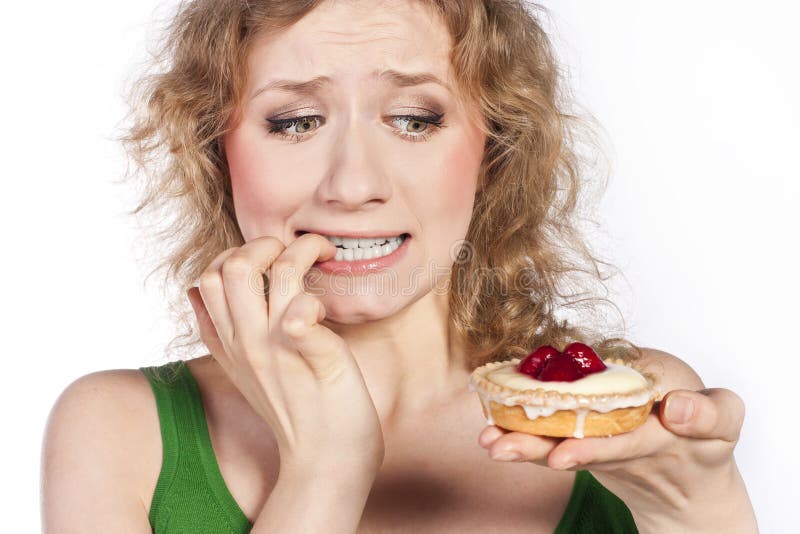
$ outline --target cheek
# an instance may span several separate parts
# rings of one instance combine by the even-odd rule
[[[279,179],[291,170],[281,168],[281,160],[268,157],[255,133],[243,128],[230,133],[225,139],[226,155],[230,172],[232,193],[236,217],[243,235],[246,241],[264,235],[282,236],[285,214],[291,212],[292,194]]]
[[[455,244],[465,238],[471,221],[482,155],[482,144],[478,141],[472,142],[455,143],[439,153],[437,165],[431,175],[434,179],[428,188],[417,188],[419,205],[426,207],[421,223],[428,255],[444,273],[449,273],[449,269],[456,257]]]
[[[255,144],[252,139],[248,139],[247,132],[242,129],[234,132],[225,138],[226,154],[229,168],[234,199],[238,209],[249,211],[253,206],[257,206],[261,203],[261,199],[269,194],[269,182],[266,178],[274,173],[269,167],[269,161],[255,149]]]
[[[477,186],[478,176],[482,154],[481,150],[482,145],[475,142],[464,142],[452,146],[448,151],[444,153],[439,172],[441,179],[437,181],[436,194],[430,197],[438,200],[440,213],[448,215],[447,219],[462,229],[465,236],[471,216]]]

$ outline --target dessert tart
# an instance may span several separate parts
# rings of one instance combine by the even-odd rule
[[[478,393],[487,422],[509,430],[544,436],[576,438],[613,435],[631,431],[644,423],[659,395],[652,377],[646,376],[621,359],[602,361],[590,346],[576,342],[568,344],[562,352],[549,345],[539,347],[522,360],[518,358],[504,361],[488,363],[474,370],[470,377],[469,389]]]

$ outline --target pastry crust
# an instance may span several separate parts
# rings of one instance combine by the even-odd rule
[[[506,406],[492,401],[488,401],[491,412],[491,418],[497,426],[510,430],[543,436],[558,437],[575,437],[575,431],[579,427],[578,419],[582,415],[574,410],[559,410],[551,415],[528,419],[523,408],[519,406]],[[584,416],[582,437],[610,436],[627,432],[632,430],[644,423],[652,408],[654,402],[652,398],[647,404],[637,407],[623,408],[604,413],[588,410]],[[485,417],[489,419],[484,403],[482,407]]]
[[[487,422],[509,430],[554,437],[583,437],[608,436],[631,431],[645,422],[658,395],[652,377],[642,374],[647,386],[632,391],[595,394],[562,393],[541,388],[524,390],[515,389],[489,380],[486,375],[501,366],[519,365],[520,359],[516,358],[511,360],[488,363],[474,370],[470,379],[470,389],[478,393]],[[621,360],[605,360],[606,364],[633,366]]]

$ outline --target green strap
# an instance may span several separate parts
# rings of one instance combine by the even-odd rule
[[[250,532],[252,525],[231,494],[223,478],[213,450],[199,387],[184,361],[179,360],[160,366],[138,368],[147,376],[155,395],[161,430],[163,454],[162,466],[154,493],[149,516],[151,524],[158,532],[177,532],[180,528],[188,526],[191,521],[196,521],[205,528],[211,527],[209,519],[225,522],[225,531],[240,533]],[[218,518],[211,513],[210,506],[224,515]],[[170,529],[164,528],[168,520]]]
[[[570,499],[561,519],[553,534],[591,534],[595,533],[610,534],[639,534],[630,511],[623,501],[603,486],[589,471],[581,470],[576,473],[575,481]]]
[[[174,372],[174,366],[169,364],[159,367],[140,367],[139,369],[145,374],[149,381],[155,397],[159,420],[162,442],[162,464],[152,500],[149,515],[150,525],[155,526],[167,493],[175,477],[178,463],[179,443],[178,431],[175,423],[176,417],[170,392],[170,388],[176,379]]]

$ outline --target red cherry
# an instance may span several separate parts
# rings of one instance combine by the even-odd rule
[[[584,373],[582,372],[578,363],[569,354],[561,353],[549,359],[542,369],[537,378],[543,381],[566,381],[571,382],[583,377]]]
[[[605,370],[606,366],[591,347],[583,343],[575,342],[566,346],[563,352],[571,356],[577,363],[582,373],[589,374]]]
[[[546,362],[552,357],[561,353],[553,347],[548,345],[544,345],[531,352],[519,365],[517,369],[520,372],[535,378]]]

